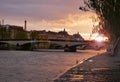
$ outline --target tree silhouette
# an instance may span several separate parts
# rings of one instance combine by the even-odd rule
[[[12,38],[10,37],[10,33],[9,30],[8,30],[2,26],[0,26],[0,39],[5,39],[3,40],[8,39]]]
[[[31,39],[34,40],[38,39],[39,38],[39,34],[38,31],[32,31],[30,35]]]
[[[87,10],[91,11],[91,10],[96,12],[96,15],[97,13],[99,20],[100,18],[99,26],[95,27],[97,30],[97,31],[106,35],[109,36],[110,39],[118,39],[116,38],[120,37],[120,0],[84,0],[85,5],[84,7],[80,7],[79,9],[85,11],[89,11]]]
[[[14,36],[14,39],[29,39],[27,37],[27,33],[24,31],[17,31]]]

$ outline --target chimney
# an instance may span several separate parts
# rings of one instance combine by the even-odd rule
[[[4,25],[4,19],[2,19],[2,25]]]
[[[1,19],[0,22],[0,27],[2,24],[1,23]]]
[[[27,26],[27,21],[25,19],[24,24],[24,30],[26,30]]]

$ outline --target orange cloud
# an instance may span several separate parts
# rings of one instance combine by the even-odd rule
[[[66,28],[66,30],[68,30],[70,34],[72,34],[76,32],[85,33],[91,33],[93,27],[93,23],[91,17],[95,15],[96,14],[92,13],[88,12],[90,13],[79,13],[69,14],[68,17],[64,18],[65,19],[54,20],[50,21],[52,20],[44,20],[40,21],[40,25],[46,27],[47,27],[48,31],[50,29],[54,29],[54,28],[58,31],[60,29]]]
[[[35,21],[29,18],[27,18],[27,28],[28,26],[27,30],[49,30],[58,32],[59,31],[63,30],[65,28],[68,32],[69,34],[73,34],[78,32],[81,33],[81,34],[83,37],[88,39],[92,31],[93,26],[94,22],[92,21],[92,17],[96,14],[89,12],[81,12],[79,13],[73,13],[68,15],[67,17],[59,19],[53,20],[46,20],[44,19],[39,21]],[[13,24],[15,23],[17,25],[23,25],[24,27],[24,21],[20,21],[22,20],[18,21],[14,21],[10,23]],[[11,21],[12,20],[7,20],[7,22]],[[20,19],[19,17],[18,19]]]

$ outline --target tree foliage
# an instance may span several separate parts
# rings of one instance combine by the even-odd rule
[[[86,11],[91,10],[95,11],[98,16],[99,20],[100,18],[99,26],[98,26],[93,29],[98,30],[98,32],[102,33],[108,36],[109,36],[110,39],[114,39],[112,38],[117,39],[119,36],[120,38],[120,0],[84,0],[85,6],[86,7],[80,7],[80,9]]]
[[[24,31],[17,31],[14,36],[14,39],[27,39],[27,37],[28,37],[26,32]]]
[[[37,39],[39,38],[39,33],[36,31],[32,31],[30,35],[31,39],[35,40],[34,39],[36,40]]]
[[[9,31],[5,30],[7,29],[1,26],[0,27],[0,39],[10,39],[10,35]]]

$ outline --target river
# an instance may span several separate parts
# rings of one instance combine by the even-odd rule
[[[97,55],[103,52],[104,51],[87,50],[80,50],[76,52],[65,52],[58,50],[48,50],[46,51],[0,51],[0,82],[53,82],[54,79],[58,77],[65,72],[65,71],[78,64],[82,61],[89,58]]]

